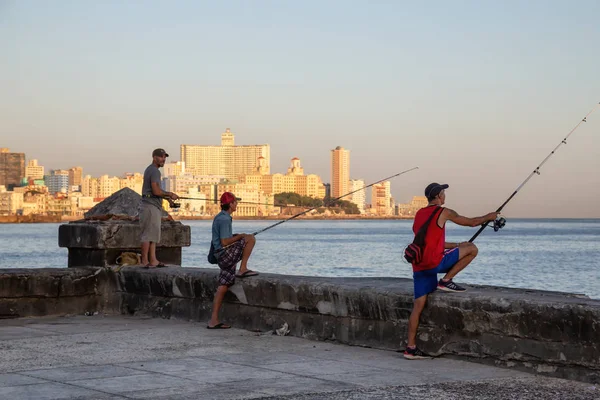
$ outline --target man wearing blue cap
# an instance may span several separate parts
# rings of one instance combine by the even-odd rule
[[[415,236],[426,222],[430,221],[425,233],[425,244],[422,250],[422,258],[418,264],[413,263],[414,296],[415,300],[408,326],[408,345],[403,356],[408,359],[416,359],[431,358],[416,347],[416,338],[420,315],[424,308],[428,295],[437,289],[449,292],[461,292],[467,290],[454,283],[452,279],[470,263],[477,256],[478,250],[475,244],[469,242],[459,243],[445,242],[445,224],[447,220],[462,226],[475,227],[496,219],[499,212],[490,212],[484,216],[473,218],[463,217],[453,210],[442,207],[446,197],[445,190],[450,186],[446,184],[432,183],[425,188],[425,195],[428,200],[428,206],[421,209],[415,215],[413,226]],[[438,281],[437,276],[438,272],[446,275]]]

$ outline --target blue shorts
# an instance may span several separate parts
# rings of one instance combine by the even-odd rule
[[[413,273],[414,287],[414,298],[416,299],[433,292],[436,290],[438,282],[437,275],[439,273],[447,273],[459,260],[459,248],[454,248],[445,251],[442,259],[438,266],[428,270],[418,271]]]

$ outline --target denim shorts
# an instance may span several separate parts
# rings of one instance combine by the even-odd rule
[[[436,290],[438,282],[437,275],[439,273],[447,273],[459,260],[459,248],[454,248],[445,251],[442,259],[437,267],[427,270],[413,272],[414,288],[414,298],[416,299],[433,292]]]

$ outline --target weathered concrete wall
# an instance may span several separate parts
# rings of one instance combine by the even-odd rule
[[[61,269],[49,268],[47,269],[0,269],[0,318],[82,314],[89,312],[117,313],[119,309],[120,294],[116,290],[114,274],[110,270],[97,268]]]
[[[467,357],[483,362],[549,375],[600,383],[600,301],[562,293],[477,286],[464,293],[433,293],[423,315],[418,340],[423,349],[434,354]],[[379,278],[334,278],[302,277],[262,274],[258,277],[241,280],[232,288],[237,297],[230,294],[223,309],[223,320],[247,329],[274,330],[287,322],[292,335],[321,340],[334,340],[349,344],[391,349],[404,348],[407,331],[407,321],[412,308],[412,281],[407,279]],[[142,313],[165,318],[172,317],[204,321],[209,319],[218,270],[193,268],[150,271],[141,275],[137,270],[124,270],[119,276],[119,290],[123,291],[122,312],[127,313]]]
[[[424,350],[436,354],[470,358],[481,362],[521,369],[542,374],[600,383],[600,301],[559,293],[477,286],[464,293],[433,293],[422,317],[419,341]],[[292,335],[319,340],[335,340],[343,343],[396,350],[404,347],[407,331],[407,320],[412,308],[412,281],[405,279],[381,278],[320,278],[262,274],[257,277],[240,280],[227,295],[221,318],[237,327],[264,331],[277,329],[287,322]],[[127,267],[117,274],[108,269],[44,270],[0,270],[0,314],[15,313],[22,315],[57,315],[91,310],[105,312],[118,311],[125,314],[145,314],[163,318],[174,318],[207,321],[210,315],[213,296],[217,283],[218,269],[174,268],[151,270]]]

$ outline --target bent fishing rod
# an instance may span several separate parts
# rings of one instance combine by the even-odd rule
[[[406,170],[391,176],[372,183],[361,188],[345,194],[339,197],[329,200],[328,205],[334,202],[352,194],[368,188],[377,184],[383,182],[412,171],[419,168],[414,166],[413,168]],[[313,207],[302,212],[294,215],[284,220],[278,222],[265,228],[253,233],[252,235],[255,236],[260,233],[264,232],[286,222],[294,219],[316,209],[323,206],[316,206],[318,207]]]
[[[582,123],[587,122],[587,118],[597,109],[600,104],[600,102],[571,130],[566,136],[546,157],[517,188],[508,198],[496,211],[498,214],[534,175],[540,175],[540,169],[556,151],[560,146],[567,143],[567,139],[577,130]],[[469,242],[473,242],[488,225],[492,221],[488,221],[482,225],[469,241]],[[494,230],[497,231],[504,226],[506,221],[503,217],[494,222]]]

